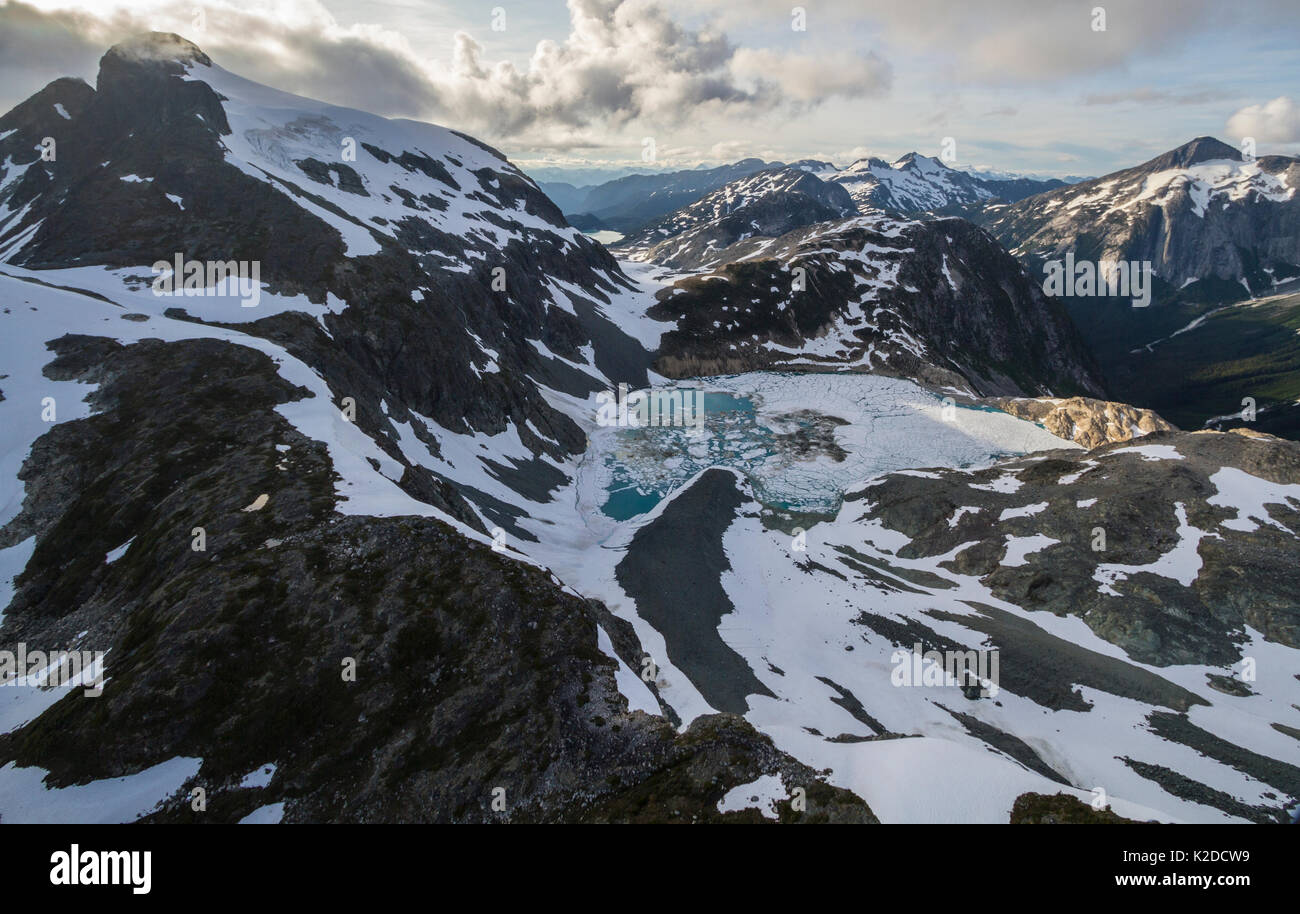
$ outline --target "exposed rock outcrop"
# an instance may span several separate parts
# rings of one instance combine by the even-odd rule
[[[1037,422],[1057,436],[1090,449],[1107,444],[1121,442],[1158,431],[1176,431],[1175,427],[1151,410],[1136,407],[1123,403],[1079,397],[1065,399],[1045,398],[1003,398],[991,398],[988,403],[1014,416]]]
[[[902,557],[942,555],[957,550],[945,567],[976,577],[996,596],[1028,610],[1075,616],[1138,662],[1163,666],[1182,663],[1232,664],[1248,627],[1285,646],[1300,647],[1300,569],[1293,560],[1300,532],[1300,443],[1211,432],[1154,432],[1136,441],[1109,444],[1096,449],[1046,452],[980,471],[936,470],[924,475],[888,475],[850,496],[869,504],[868,516],[910,537]],[[1036,544],[1030,552],[1013,555],[1016,542]]]

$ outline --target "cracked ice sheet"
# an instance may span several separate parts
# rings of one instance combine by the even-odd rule
[[[906,447],[914,451],[908,460],[891,461],[935,466],[979,456],[986,462],[988,443],[1027,448],[1078,448],[1038,427],[1002,413],[957,409],[957,421],[948,424],[940,418],[942,401],[910,382],[864,375],[764,375],[758,373],[723,379],[707,379],[709,388],[740,395],[754,394],[758,416],[772,419],[783,412],[810,407],[862,425],[849,433],[876,453],[888,455],[890,448]],[[546,505],[528,504],[529,516],[518,523],[540,539],[520,546],[579,593],[602,600],[610,610],[633,625],[646,651],[660,660],[660,673],[669,686],[660,693],[684,719],[683,727],[696,716],[714,712],[687,678],[666,661],[666,645],[662,635],[638,616],[635,605],[616,582],[614,571],[636,530],[655,519],[692,481],[687,479],[647,513],[619,523],[599,512],[605,495],[600,478],[587,464],[600,465],[599,448],[594,446],[569,468],[575,480]],[[581,400],[548,392],[548,402],[572,417],[594,440],[605,430],[595,427],[594,399]],[[927,429],[948,435],[954,442],[948,453],[937,453],[929,442],[901,430],[887,431],[890,422],[913,423],[913,431]],[[873,541],[896,549],[907,543],[907,537],[874,524],[864,525]],[[862,478],[881,471],[869,468],[860,474],[848,473],[849,489],[859,488]],[[881,419],[873,413],[881,402],[888,404],[888,418]],[[819,697],[827,694],[827,687],[817,683]],[[839,439],[846,426],[836,430]]]
[[[781,432],[790,424],[782,417],[804,409],[846,421],[834,429],[835,442],[848,454],[840,463],[824,456],[792,460],[779,452],[756,467],[746,464],[746,470],[762,487],[768,498],[797,507],[833,503],[851,486],[886,472],[928,466],[953,467],[987,467],[996,457],[1052,449],[1078,449],[1078,445],[1056,437],[1035,424],[992,410],[955,408],[945,420],[942,399],[911,382],[863,374],[795,374],[758,372],[685,381],[672,386],[726,393],[753,401],[757,425]],[[581,472],[601,476],[602,451],[635,448],[615,429],[596,429],[591,435],[591,446],[583,458]],[[580,502],[590,510],[604,503],[601,480],[580,480]],[[679,435],[689,441],[684,430],[665,430],[665,437]],[[654,450],[660,442],[652,436],[642,445]],[[633,470],[639,465],[632,461],[626,465]]]
[[[748,719],[806,765],[832,768],[831,781],[863,795],[884,821],[1006,821],[1014,796],[1026,790],[1070,793],[1089,803],[1093,786],[1104,787],[1117,813],[1140,819],[1219,822],[1233,819],[1217,810],[1173,797],[1114,758],[1119,754],[1172,768],[1251,805],[1267,805],[1267,785],[1151,733],[1145,721],[1153,706],[1088,688],[1080,688],[1092,711],[1052,711],[1002,688],[999,708],[989,701],[969,702],[954,690],[937,697],[924,688],[894,688],[890,683],[894,646],[852,622],[862,607],[902,621],[915,618],[966,647],[980,647],[986,636],[958,621],[937,621],[925,612],[939,607],[957,617],[974,616],[973,600],[1001,609],[1071,643],[1149,671],[1213,701],[1212,707],[1195,707],[1189,715],[1198,725],[1262,754],[1286,758],[1288,737],[1268,727],[1300,699],[1300,683],[1260,677],[1267,696],[1227,701],[1206,688],[1206,674],[1226,671],[1197,665],[1159,669],[1131,661],[1119,647],[1098,637],[1081,618],[1028,612],[995,597],[977,580],[936,567],[946,556],[904,560],[892,554],[908,543],[907,537],[874,521],[856,523],[841,512],[841,518],[814,526],[808,533],[808,556],[842,571],[829,545],[843,542],[899,569],[928,571],[956,584],[954,590],[881,595],[851,574],[847,582],[794,569],[787,535],[762,529],[757,519],[740,517],[723,537],[732,570],[722,580],[736,611],[722,618],[719,633],[778,699],[750,696]],[[602,515],[574,517],[576,481],[520,523],[542,540],[523,547],[579,593],[603,600],[612,612],[632,624],[646,652],[658,659],[663,698],[682,716],[683,725],[712,710],[691,681],[668,661],[664,637],[640,617],[612,573],[637,529],[656,518],[690,484],[689,480],[644,515],[619,523]],[[1068,789],[991,750],[936,704],[935,700],[1022,739],[1075,786]],[[839,694],[816,677],[823,676],[846,688],[890,731],[921,734],[919,738],[832,744],[804,730],[813,726],[825,735],[871,736],[872,730],[831,700]],[[591,400],[547,397],[591,433]],[[1296,652],[1280,645],[1258,644],[1245,648],[1280,670]],[[801,394],[767,399],[758,408],[775,412],[810,405]],[[993,487],[1003,491],[1020,487],[1009,471]],[[949,764],[970,763],[954,784]],[[882,786],[874,771],[902,780]],[[1073,445],[1050,436],[1049,448],[1069,448]],[[919,796],[942,800],[912,806]],[[811,404],[827,412],[825,395]]]

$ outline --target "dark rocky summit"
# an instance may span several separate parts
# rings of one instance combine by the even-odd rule
[[[317,322],[294,312],[240,326],[274,341],[315,368],[340,395],[355,399],[359,424],[382,443],[389,424],[379,403],[388,402],[399,422],[411,409],[449,429],[495,434],[514,424],[531,450],[558,458],[581,451],[585,438],[571,419],[552,408],[538,392],[538,381],[583,396],[612,380],[644,385],[649,356],[600,313],[600,305],[631,286],[604,248],[568,227],[554,205],[498,152],[443,130],[449,141],[492,162],[472,175],[477,186],[459,188],[448,172],[465,153],[450,151],[438,156],[362,143],[355,166],[300,160],[301,183],[246,173],[226,156],[231,131],[222,96],[202,80],[212,63],[197,47],[176,36],[155,33],[114,47],[104,56],[95,91],[75,80],[58,80],[0,120],[0,163],[26,167],[19,177],[0,173],[0,205],[13,213],[0,227],[0,250],[10,264],[36,270],[76,266],[135,267],[175,256],[202,261],[257,260],[268,291],[323,302],[332,294],[349,306]],[[322,183],[355,193],[354,174],[368,163],[396,163],[426,192],[417,197],[404,188],[368,187],[367,195],[383,195],[394,218],[369,225],[311,189]],[[439,230],[421,217],[459,195],[481,209],[461,232]],[[349,257],[337,223],[371,235],[379,252]],[[595,342],[598,366],[585,373],[551,356],[585,364],[581,348]],[[557,306],[553,282],[583,290],[570,309]],[[44,162],[35,148],[46,134],[58,140],[56,160]],[[167,194],[183,198],[185,210],[168,202]],[[484,371],[491,351],[499,371]],[[417,498],[429,487],[406,486]],[[52,107],[60,99],[69,119]]]
[[[878,215],[815,224],[774,238],[751,238],[726,247],[720,264],[706,274],[682,278],[662,293],[650,315],[676,323],[661,341],[655,368],[671,378],[777,368],[874,371],[984,395],[1097,395],[1103,391],[1098,371],[1060,304],[1044,297],[1034,280],[984,232],[962,219],[904,223]]]

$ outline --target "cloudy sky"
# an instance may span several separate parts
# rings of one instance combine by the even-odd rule
[[[834,0],[505,0],[0,0],[0,110],[6,110],[57,76],[78,75],[93,83],[99,57],[110,44],[140,30],[175,31],[194,41],[225,68],[288,91],[385,114],[429,120],[476,134],[543,179],[595,169],[641,169],[645,138],[653,137],[658,167],[690,167],[754,156],[770,159],[821,158],[843,165],[862,155],[938,154],[945,137],[955,140],[957,161],[967,166],[1035,174],[1096,175],[1140,162],[1198,135],[1211,134],[1235,145],[1253,135],[1260,152],[1300,153],[1300,13],[1294,0],[1215,3],[1203,0]]]

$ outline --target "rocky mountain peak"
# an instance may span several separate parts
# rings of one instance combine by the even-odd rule
[[[174,33],[160,32],[147,32],[129,38],[111,47],[101,60],[101,76],[107,68],[111,72],[115,66],[161,65],[168,68],[176,66],[182,69],[194,64],[211,67],[212,60],[194,43]]]
[[[923,171],[932,171],[936,169],[951,170],[939,158],[924,156],[912,150],[895,161],[891,167],[897,170],[907,169]]]
[[[839,171],[834,164],[828,161],[813,159],[801,159],[790,163],[787,167],[816,174],[827,173],[833,173]]]
[[[1225,160],[1241,161],[1243,157],[1240,150],[1213,137],[1207,136],[1200,136],[1150,161],[1146,167],[1159,171],[1175,168],[1186,168],[1206,161]]]
[[[43,136],[55,134],[56,128],[81,114],[90,103],[94,95],[94,90],[80,78],[62,77],[51,82],[38,92],[15,107],[0,119],[0,132],[19,130],[34,141]],[[24,162],[30,160],[24,153],[32,154],[30,148],[26,150],[15,149],[15,161]]]
[[[1205,295],[1217,300],[1270,289],[1296,274],[1300,251],[1297,246],[1295,177],[1300,161],[1282,156],[1264,156],[1247,162],[1239,150],[1213,137],[1200,136],[1143,164],[1023,200],[995,214],[987,227],[1009,249],[1031,262],[1082,250],[1129,262],[1149,262],[1157,282],[1153,292],[1157,304],[1171,301],[1192,283],[1206,283],[1187,295]]]
[[[214,64],[205,53],[190,41],[171,33],[149,32],[112,46],[101,59],[96,85],[99,96],[97,130],[107,136],[133,132],[140,137],[161,129],[181,129],[188,133],[198,130],[210,136],[213,130],[222,135],[229,134],[230,128],[218,95],[202,80],[182,80],[174,78],[186,75],[195,65],[210,69]]]
[[[791,166],[776,166],[738,178],[625,238],[618,248],[629,259],[651,261],[682,270],[717,261],[723,248],[751,237],[776,237],[801,226],[855,215],[857,207],[847,190],[839,184],[823,181],[814,172]]]
[[[890,164],[886,161],[878,157],[870,156],[857,159],[841,171],[841,174],[849,174],[869,171],[873,168],[891,168]]]

